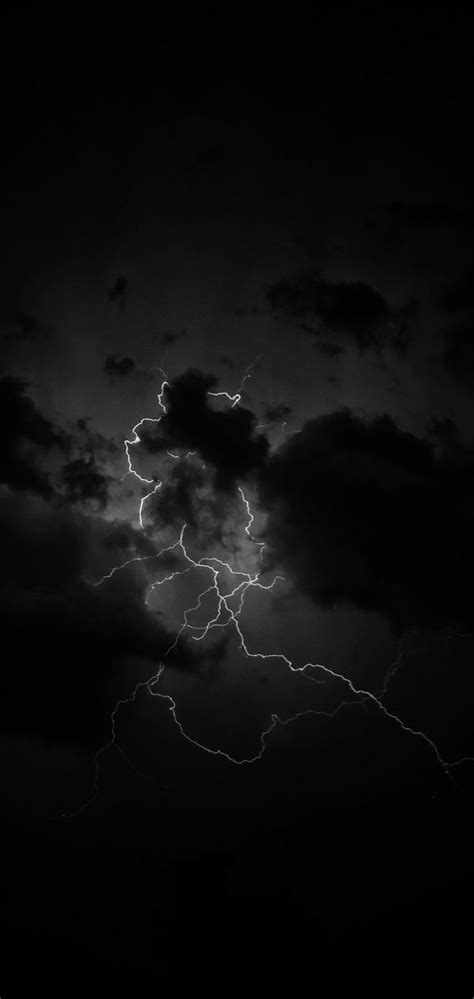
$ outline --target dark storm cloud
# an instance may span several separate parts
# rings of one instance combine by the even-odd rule
[[[474,626],[470,580],[474,555],[474,533],[471,513],[474,500],[474,454],[463,448],[450,458],[436,458],[431,444],[399,430],[388,415],[364,421],[346,410],[309,421],[274,454],[260,473],[261,502],[268,513],[267,539],[269,555],[288,569],[299,586],[322,606],[348,603],[386,615],[397,630],[413,626],[440,626],[446,623]]]
[[[229,524],[234,524],[242,514],[242,503],[239,495],[236,510],[234,494],[215,489],[207,468],[199,464],[193,464],[188,460],[176,462],[165,474],[161,487],[147,503],[145,518],[147,529],[158,531],[172,529],[173,536],[178,537],[183,526],[186,525],[186,548],[196,558],[208,555],[210,551],[215,552],[220,544],[223,548],[222,557],[229,558],[229,547],[233,547],[229,535]]]
[[[2,460],[0,466],[0,482],[24,490],[32,490],[44,496],[50,495],[52,490],[48,473],[44,470],[44,458],[51,452],[58,449],[62,451],[67,447],[66,435],[41,414],[27,392],[27,383],[19,378],[7,376],[0,380],[0,436]]]
[[[91,749],[98,747],[110,735],[110,712],[117,695],[111,684],[129,657],[146,661],[146,676],[152,672],[150,661],[156,662],[169,643],[169,637],[145,609],[143,602],[143,583],[138,577],[114,578],[114,586],[92,587],[83,582],[88,547],[113,537],[113,528],[100,522],[57,510],[35,497],[10,493],[0,499],[0,529],[3,555],[0,585],[2,589],[1,623],[4,646],[10,652],[3,658],[1,723],[4,732],[39,736],[48,742],[68,742]]]
[[[62,481],[65,497],[71,501],[85,503],[89,501],[95,502],[99,508],[104,508],[107,503],[109,491],[108,482],[108,477],[100,470],[94,457],[91,455],[87,458],[76,458],[66,463],[62,470]]]
[[[77,420],[66,429],[54,424],[41,413],[27,392],[27,383],[21,379],[8,376],[0,380],[0,443],[2,451],[0,482],[13,488],[34,492],[51,500],[55,494],[56,502],[95,503],[102,509],[107,503],[110,478],[98,464],[98,456],[109,458],[114,455],[117,449],[113,442],[91,430],[86,419]]]
[[[361,352],[371,349],[378,350],[387,342],[398,348],[398,341],[400,321],[406,326],[407,320],[406,309],[400,317],[400,311],[391,307],[380,293],[369,285],[361,281],[335,282],[324,279],[317,273],[304,273],[292,279],[278,281],[268,288],[266,294],[267,303],[274,314],[297,322],[307,332],[317,336],[324,330],[354,342]],[[318,324],[315,328],[312,323]]]
[[[111,524],[69,509],[55,507],[40,497],[6,490],[0,497],[0,542],[2,551],[0,619],[3,648],[9,652],[2,659],[0,724],[4,734],[35,737],[50,745],[66,743],[92,752],[108,741],[111,733],[110,714],[120,696],[127,696],[139,681],[154,676],[177,631],[168,632],[159,615],[148,612],[144,599],[150,581],[186,565],[174,551],[154,560],[155,551],[142,532],[135,532],[126,524]],[[217,670],[230,635],[226,633],[210,648],[182,641],[167,661],[172,669],[198,674]],[[118,552],[131,558],[135,549],[148,556],[146,562],[132,561],[129,567],[97,586],[85,581],[86,577],[101,578],[102,572],[90,571],[106,557],[109,566],[123,561]],[[196,570],[203,575],[195,582],[199,590],[210,582],[206,570]],[[133,664],[133,680],[125,672]]]
[[[141,444],[145,451],[152,455],[176,448],[182,448],[198,451],[203,461],[211,466],[215,473],[215,484],[218,489],[227,490],[232,488],[238,480],[243,479],[263,462],[269,446],[265,437],[255,433],[256,417],[252,412],[239,405],[218,411],[212,408],[212,400],[208,393],[216,390],[217,380],[215,376],[192,369],[172,381],[165,390],[164,400],[167,411],[158,424],[145,424],[140,432]]]

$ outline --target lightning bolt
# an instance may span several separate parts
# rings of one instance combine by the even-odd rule
[[[130,695],[117,701],[110,715],[111,730],[108,742],[99,749],[94,758],[94,780],[90,796],[80,808],[60,816],[68,819],[82,813],[99,794],[100,762],[104,754],[113,749],[118,751],[126,763],[143,778],[152,779],[150,775],[141,773],[128,758],[117,740],[117,717],[121,707],[134,702],[141,690],[165,701],[182,738],[198,749],[211,755],[224,758],[231,764],[242,766],[256,763],[264,754],[268,737],[277,725],[286,726],[305,716],[312,715],[333,718],[345,707],[371,702],[384,716],[413,738],[422,741],[430,750],[444,775],[452,779],[452,769],[465,762],[474,762],[474,758],[468,757],[452,761],[445,760],[435,742],[427,734],[408,725],[397,715],[389,711],[384,702],[390,682],[402,663],[404,641],[408,632],[400,640],[397,659],[386,673],[382,689],[376,693],[355,686],[349,678],[320,663],[307,662],[302,666],[296,666],[293,661],[281,652],[262,653],[250,651],[241,627],[240,619],[248,592],[253,589],[271,591],[284,577],[277,574],[268,585],[260,581],[265,543],[257,541],[251,532],[255,517],[241,485],[237,489],[248,518],[244,530],[248,538],[258,549],[260,569],[253,573],[235,569],[227,562],[214,556],[203,556],[198,560],[194,559],[185,545],[185,533],[188,525],[184,523],[176,541],[154,554],[133,557],[114,567],[91,585],[100,586],[131,564],[157,560],[171,551],[179,551],[187,566],[152,582],[147,589],[145,600],[147,606],[154,591],[196,568],[210,574],[210,583],[199,594],[196,603],[185,610],[174,639],[162,657],[165,661],[185,634],[194,642],[202,642],[212,629],[234,628],[240,648],[248,659],[280,659],[292,673],[301,673],[308,682],[323,684],[328,680],[341,680],[350,695],[359,700],[342,700],[332,712],[308,708],[285,719],[272,712],[268,725],[260,734],[260,749],[254,756],[239,759],[219,748],[213,748],[192,738],[185,730],[178,716],[177,704],[173,697],[160,691],[159,686],[166,667],[165,662],[160,662],[157,671],[149,678],[136,684]],[[138,518],[141,529],[145,531],[143,520],[143,507],[162,485],[162,480],[149,479],[140,475],[133,466],[130,449],[141,442],[139,431],[147,422],[159,424],[160,416],[156,418],[143,417],[132,429],[133,436],[124,442],[129,474],[153,488],[142,497],[139,505]],[[213,591],[217,596],[217,612],[203,625],[190,624],[189,615],[201,608],[203,599]],[[246,368],[237,392],[207,392],[210,397],[225,397],[233,408],[240,403],[244,386],[263,354]],[[163,395],[169,384],[167,377],[160,366],[163,379],[157,398],[160,407],[166,415]],[[222,591],[219,576],[225,569],[235,584],[227,592]],[[176,460],[185,460],[197,453],[189,450],[185,456],[167,452],[169,457]],[[324,673],[324,681],[309,674],[310,669]],[[238,598],[237,608],[233,610],[229,603],[232,598]]]
[[[227,398],[231,403],[231,408],[233,408],[240,403],[244,385],[249,378],[251,378],[253,370],[254,370],[259,360],[263,359],[264,355],[260,354],[245,370],[240,384],[236,392],[232,395],[226,391],[214,392],[208,392],[207,394],[211,397],[217,398],[222,397]]]

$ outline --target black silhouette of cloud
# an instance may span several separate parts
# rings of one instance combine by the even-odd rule
[[[355,343],[360,351],[379,350],[386,341],[399,348],[399,329],[401,321],[405,332],[409,316],[404,308],[403,313],[391,307],[380,293],[369,285],[360,281],[334,282],[324,279],[317,273],[305,273],[288,280],[280,280],[268,288],[266,294],[267,303],[274,314],[298,322],[305,331],[317,336],[324,330]]]
[[[97,459],[99,453],[109,456],[115,454],[115,445],[101,435],[91,432],[85,419],[78,420],[66,430],[46,418],[39,410],[27,392],[27,383],[19,378],[8,376],[0,380],[0,443],[2,451],[0,482],[10,488],[33,492],[45,498],[59,502],[87,503],[92,501],[100,508],[104,508],[108,500],[109,478],[99,466]]]
[[[474,455],[464,448],[453,457],[437,458],[430,443],[399,430],[388,415],[364,421],[346,409],[308,422],[270,458],[259,474],[261,502],[268,514],[266,537],[268,555],[290,572],[299,587],[323,607],[346,603],[385,614],[397,631],[416,626],[440,626],[447,623],[471,627],[474,619],[469,581],[474,553],[474,532],[471,513],[474,497]]]
[[[143,602],[143,588],[137,578],[114,579],[114,586],[93,587],[85,583],[86,553],[91,543],[98,548],[101,536],[108,538],[109,528],[101,522],[64,510],[59,511],[33,495],[12,493],[0,499],[0,531],[2,538],[2,603],[0,615],[3,639],[10,651],[3,664],[1,721],[4,732],[39,736],[46,742],[68,742],[87,749],[97,748],[110,734],[110,712],[117,695],[112,683],[129,657],[142,662],[145,674],[150,675],[150,660],[157,661],[170,640],[153,616],[147,614]]]
[[[0,466],[0,482],[22,490],[31,490],[45,496],[51,495],[52,489],[49,476],[44,467],[44,459],[46,455],[56,449],[64,451],[68,443],[66,434],[55,426],[40,413],[32,399],[27,394],[27,383],[18,377],[6,376],[0,380],[0,436],[2,459]]]
[[[0,538],[2,550],[0,625],[5,649],[9,650],[2,663],[2,692],[0,720],[4,734],[40,739],[46,745],[67,744],[91,753],[109,741],[111,733],[111,712],[122,693],[130,693],[130,675],[125,672],[133,665],[133,685],[154,675],[175,637],[176,625],[170,633],[159,614],[149,612],[144,599],[150,580],[186,563],[173,551],[155,561],[156,550],[141,532],[134,532],[128,524],[111,523],[69,508],[56,506],[36,495],[9,491],[0,497]],[[228,632],[211,649],[182,641],[166,661],[170,669],[197,673],[215,663],[216,669],[229,638]],[[85,580],[101,577],[101,572],[91,573],[91,565],[104,560],[115,563],[119,552],[130,559],[134,549],[147,556],[147,562],[132,561],[128,570],[115,574],[99,586]],[[203,576],[195,585],[210,584],[205,570],[200,570]]]
[[[267,439],[262,435],[256,434],[256,417],[252,412],[239,405],[219,411],[212,408],[209,392],[216,390],[217,380],[215,376],[192,369],[167,384],[164,396],[166,412],[158,424],[145,423],[140,431],[141,445],[146,452],[155,455],[174,448],[182,448],[198,451],[203,461],[211,466],[215,473],[215,486],[221,490],[231,490],[237,481],[244,479],[264,461],[269,445]]]

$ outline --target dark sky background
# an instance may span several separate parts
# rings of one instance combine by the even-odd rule
[[[2,560],[1,775],[2,800],[1,997],[100,995],[150,996],[162,986],[225,995],[242,990],[309,988],[324,996],[344,993],[471,996],[474,794],[474,617],[471,580],[474,555],[474,215],[471,110],[473,17],[457,8],[378,9],[369,5],[355,10],[293,7],[281,15],[244,8],[177,10],[19,7],[2,14],[0,373],[0,520]]]

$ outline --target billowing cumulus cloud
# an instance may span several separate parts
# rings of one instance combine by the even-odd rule
[[[448,623],[472,627],[473,615],[468,581],[474,555],[474,535],[471,512],[474,495],[474,458],[471,452],[463,448],[445,457],[436,457],[431,444],[399,429],[387,415],[364,421],[347,410],[343,410],[309,421],[274,454],[260,473],[260,498],[268,514],[266,537],[273,560],[285,566],[300,587],[322,606],[348,603],[386,615],[397,630],[413,626],[441,626]]]
[[[104,470],[103,463],[115,456],[116,448],[112,441],[92,431],[84,418],[63,427],[44,416],[28,393],[27,383],[20,378],[7,376],[0,380],[0,441],[2,452],[0,481],[3,485],[37,494],[59,504],[63,503],[87,504],[91,502],[99,509],[107,505],[111,476]]]
[[[220,490],[234,489],[236,482],[249,476],[253,470],[259,467],[264,459],[269,447],[266,437],[256,433],[256,417],[251,411],[241,406],[229,406],[221,410],[214,409],[209,394],[217,391],[217,377],[193,369],[186,372],[167,385],[164,395],[166,410],[159,423],[145,422],[140,430],[141,448],[150,455],[160,455],[170,449],[181,448],[198,451],[203,461],[211,466],[215,476],[215,485]]]

